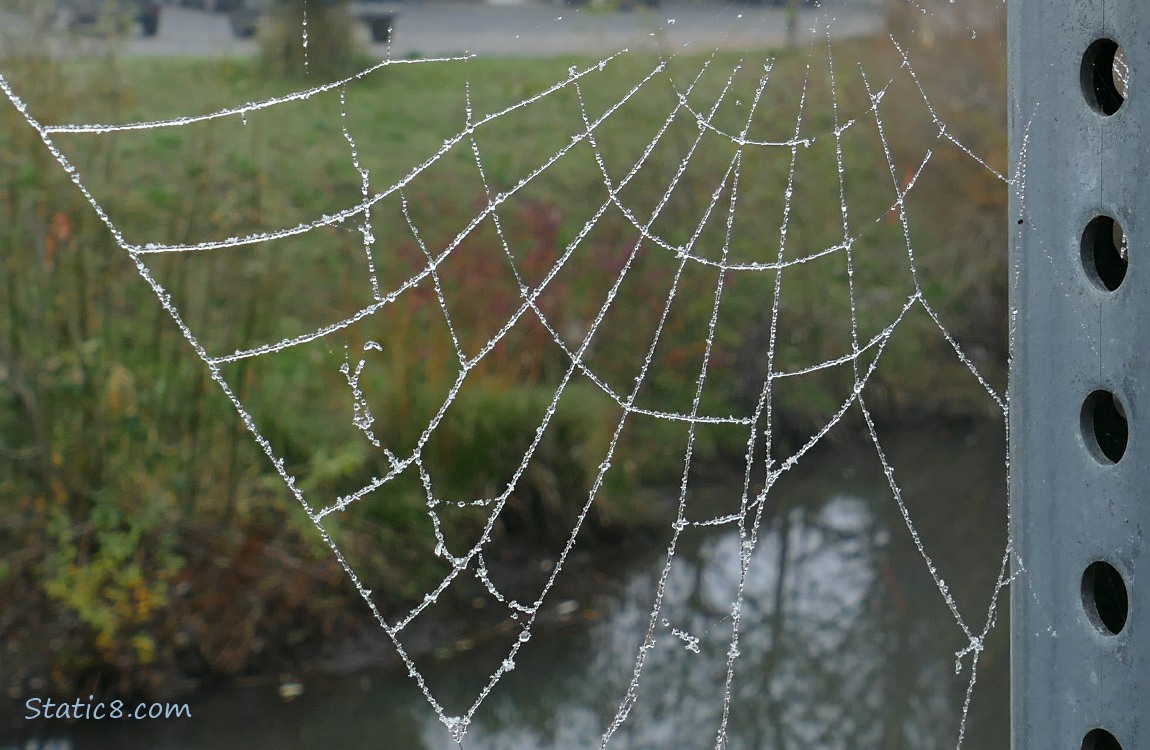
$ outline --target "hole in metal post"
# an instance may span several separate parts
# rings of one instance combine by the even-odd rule
[[[1127,588],[1120,573],[1109,563],[1102,561],[1096,561],[1086,568],[1082,580],[1082,591],[1083,605],[1091,621],[1105,635],[1116,635],[1122,631],[1127,621],[1129,605]]]
[[[1128,246],[1125,234],[1119,222],[1108,216],[1097,216],[1088,223],[1083,233],[1081,246],[1083,262],[1088,274],[1097,285],[1108,291],[1115,291],[1124,280],[1129,265]]]
[[[1085,737],[1082,744],[1082,750],[1122,750],[1122,746],[1112,734],[1102,728],[1097,728],[1090,731]]]
[[[1119,399],[1113,393],[1103,390],[1096,390],[1088,396],[1083,405],[1081,415],[1081,426],[1084,440],[1094,456],[1101,463],[1116,463],[1121,460],[1126,450],[1129,432],[1126,411]]]
[[[1111,39],[1103,38],[1095,41],[1087,49],[1083,57],[1080,75],[1083,92],[1087,100],[1095,110],[1107,116],[1115,114],[1122,105],[1129,88],[1129,68],[1126,63],[1126,56],[1117,43]]]

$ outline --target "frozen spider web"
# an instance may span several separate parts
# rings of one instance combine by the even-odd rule
[[[587,64],[577,64],[540,91],[519,93],[492,109],[480,109],[469,87],[459,92],[459,122],[438,147],[384,178],[367,163],[372,135],[353,126],[356,88],[405,67],[468,66],[471,58],[387,59],[349,78],[208,113],[129,123],[52,124],[44,122],[4,77],[0,87],[75,183],[182,333],[355,586],[439,720],[461,745],[480,708],[518,664],[546,612],[615,473],[633,461],[635,423],[658,424],[676,435],[678,482],[662,532],[663,564],[640,609],[642,638],[613,654],[626,664],[599,740],[604,747],[623,736],[628,720],[653,692],[650,664],[662,644],[693,654],[721,639],[721,667],[708,677],[714,747],[739,746],[734,734],[743,642],[762,623],[746,599],[764,573],[759,551],[772,516],[777,486],[844,421],[854,418],[869,442],[906,529],[963,642],[954,667],[968,674],[955,745],[962,746],[981,655],[1009,576],[1009,540],[982,609],[961,608],[924,542],[880,436],[867,395],[891,344],[913,315],[930,321],[956,361],[1005,420],[1006,401],[943,322],[920,275],[910,205],[922,180],[942,154],[969,164],[1001,185],[1019,186],[953,133],[916,70],[914,50],[895,34],[884,42],[886,68],[838,59],[833,13],[816,14],[788,78],[777,55],[745,52],[739,58],[622,51]],[[241,128],[262,113],[322,102],[358,181],[358,200],[291,225],[258,227],[240,235],[178,243],[130,232],[68,155],[67,142],[222,123]],[[222,252],[269,258],[300,237],[328,243],[333,230],[358,238],[357,270],[341,281],[317,273],[314,284],[353,284],[365,303],[282,338],[221,347],[212,330],[197,330],[155,268],[168,257],[206,263]],[[266,431],[227,368],[247,362],[265,362],[318,347],[342,355],[337,386],[346,389],[347,413],[322,415],[341,424],[382,469],[354,488],[336,491],[297,475],[284,448]],[[569,511],[546,573],[524,593],[494,572],[509,521],[575,389],[588,390],[609,415],[582,495],[562,498]],[[551,365],[538,379],[548,390],[500,481],[466,496],[454,494],[430,451],[461,423],[453,416],[474,385],[508,370],[523,341],[548,351]],[[333,527],[361,507],[386,505],[404,480],[418,486],[442,575],[407,612],[387,613]],[[447,707],[405,640],[441,599],[465,584],[512,625],[505,652],[461,707]],[[418,372],[420,353],[387,346],[400,309],[435,310],[435,335],[451,354],[441,391],[405,440],[383,429],[397,418],[396,394],[372,385],[373,370],[385,364]],[[739,544],[725,602],[709,632],[678,621],[667,601],[688,536],[713,529],[733,530]],[[787,353],[789,282],[813,267],[831,269],[846,303],[839,350],[806,359]],[[742,479],[720,510],[696,500],[699,443],[714,430],[742,436]],[[846,386],[801,440],[784,440],[779,422],[790,384],[831,372],[846,373]],[[535,191],[574,164],[597,180],[595,199],[567,231],[554,228]],[[761,331],[755,382],[735,388],[725,303],[736,297],[759,303],[751,317]],[[462,226],[439,227],[413,196],[450,192],[439,170],[462,159],[475,189]],[[894,92],[913,98],[929,135],[911,166],[897,159],[887,110]],[[884,291],[858,270],[879,252],[897,257],[906,294],[881,306]],[[571,129],[557,138],[502,128],[560,101]],[[483,253],[500,278],[478,288],[461,286],[472,257]],[[876,162],[886,182],[860,190],[850,183],[854,159]],[[517,224],[546,223],[551,245],[531,255]],[[531,164],[517,172],[492,155],[507,137]],[[817,153],[832,181],[813,188],[805,175]],[[770,213],[770,236],[740,234],[761,213]],[[820,204],[821,232],[798,220],[808,203]],[[663,92],[666,107],[635,113],[651,89]],[[628,86],[605,87],[605,76],[621,68],[631,77]],[[615,149],[621,130],[641,132],[627,149]],[[499,292],[503,306],[495,317],[478,314]],[[586,294],[579,316],[570,310],[570,289]],[[471,514],[471,536],[457,532],[460,512]],[[630,359],[609,344],[626,333]],[[402,262],[395,255],[402,242],[416,254]],[[845,741],[806,736],[824,748]],[[711,398],[723,388],[743,398]],[[677,375],[679,390],[658,384]],[[911,2],[909,12],[934,13]]]

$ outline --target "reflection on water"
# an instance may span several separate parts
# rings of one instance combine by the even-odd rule
[[[691,527],[682,535],[666,579],[661,612],[652,622],[651,609],[665,562],[665,550],[634,570],[618,597],[587,626],[536,631],[511,672],[478,711],[463,744],[469,750],[596,748],[620,711],[628,714],[612,736],[612,748],[715,748],[719,727],[726,726],[726,749],[950,748],[956,745],[970,666],[969,656],[957,675],[955,654],[968,643],[927,572],[871,450],[839,445],[805,462],[772,492],[773,512],[764,518],[743,590],[738,639],[733,639],[733,603],[738,597],[742,543],[734,527]],[[186,749],[213,748],[455,748],[447,731],[405,675],[398,672],[310,682],[304,697],[285,705],[269,687],[216,694],[193,703],[191,721],[81,726],[48,742],[6,746],[60,750],[121,747]],[[986,617],[1003,549],[1005,522],[1002,438],[993,427],[906,436],[885,444],[915,526],[967,622],[977,631]],[[964,747],[1007,747],[1006,625],[1000,621],[982,654]],[[491,656],[478,649],[428,666],[428,679],[449,689],[444,704],[469,701],[485,681]],[[653,628],[656,643],[646,652],[633,706],[624,703],[647,628]],[[694,500],[692,521],[708,517],[708,502],[720,508],[732,493],[716,489]],[[737,652],[729,692],[725,687],[731,652]]]

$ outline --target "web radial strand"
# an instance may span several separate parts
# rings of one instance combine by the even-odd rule
[[[361,197],[363,202],[367,202],[371,194],[370,172],[361,165],[357,145],[349,129],[346,93],[346,87],[339,88],[341,109],[341,126],[344,137],[348,144],[352,163],[354,168],[361,178]],[[366,209],[361,220],[358,224],[358,228],[362,237],[364,253],[374,300],[379,303],[382,299],[373,250],[375,238],[371,228],[371,209]]]
[[[743,598],[752,555],[757,544],[760,525],[765,514],[766,498],[770,486],[765,487],[753,509],[749,507],[751,475],[760,420],[764,418],[766,426],[763,437],[763,455],[769,473],[773,434],[773,373],[783,275],[782,263],[786,253],[788,231],[790,222],[795,172],[810,74],[809,63],[805,71],[795,119],[793,143],[790,147],[790,162],[788,167],[782,218],[779,231],[777,259],[780,268],[776,273],[771,300],[770,335],[767,348],[767,377],[762,386],[753,419],[745,459],[745,470],[738,529],[741,544],[738,579],[735,598],[731,606],[732,632],[727,654],[723,692],[722,718],[716,732],[716,749],[726,744],[731,698],[740,633]],[[749,510],[753,514],[749,530],[744,520]]]
[[[467,359],[461,343],[445,297],[437,263],[422,236],[411,215],[407,198],[405,193],[400,192],[402,214],[406,223],[421,252],[428,261],[428,267],[431,271],[437,302],[443,314],[459,365],[463,368]]]

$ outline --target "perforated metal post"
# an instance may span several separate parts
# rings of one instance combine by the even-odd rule
[[[1015,342],[1011,373],[1011,490],[1017,575],[1011,590],[1012,644],[1012,743],[1014,750],[1150,750],[1150,574],[1144,548],[1150,524],[1150,138],[1150,4],[1143,0],[1008,0],[1011,152],[1021,169],[1012,201],[1012,302]]]

